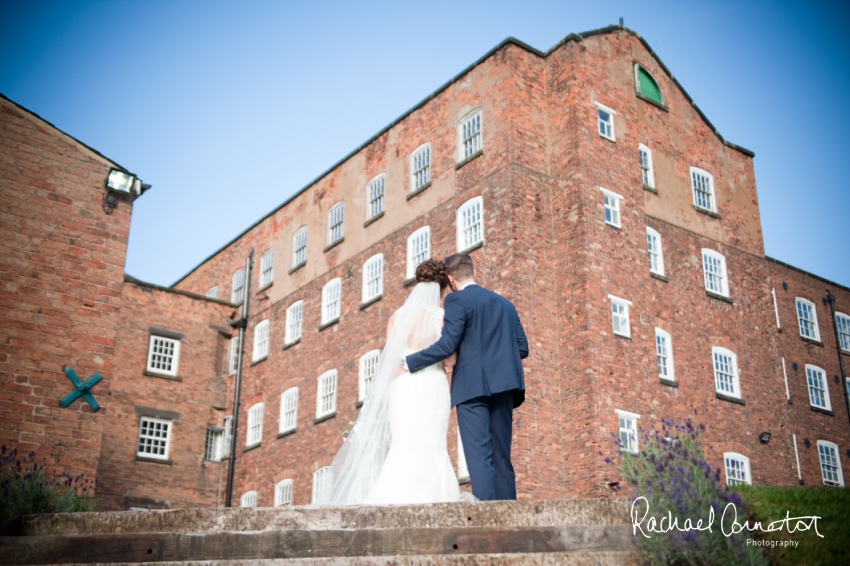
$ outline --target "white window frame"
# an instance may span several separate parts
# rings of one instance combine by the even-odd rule
[[[230,339],[230,345],[228,361],[228,374],[232,375],[236,373],[238,369],[239,353],[239,340],[238,335]]]
[[[670,333],[656,326],[655,330],[656,352],[656,356],[659,378],[666,381],[676,381],[675,374],[672,341]],[[663,375],[661,370],[662,366],[661,359],[665,360],[666,375]]]
[[[721,347],[715,346],[712,349],[712,368],[715,384],[715,392],[728,397],[741,398],[740,373],[738,368],[737,355],[729,349]],[[718,371],[716,356],[718,355],[730,358],[731,375],[724,372]],[[719,387],[719,375],[730,376],[734,391],[731,393]]]
[[[410,170],[409,182],[410,192],[414,192],[428,186],[431,182],[432,176],[431,163],[432,165],[431,154],[431,146],[430,142],[426,142],[414,150],[411,154],[409,160],[409,172]],[[417,169],[417,161],[421,153],[425,160],[424,165]]]
[[[457,476],[459,480],[468,479],[469,475],[468,467],[459,428],[458,427],[457,436],[458,447],[457,452]]]
[[[647,247],[650,264],[650,272],[662,276],[666,276],[664,261],[662,238],[661,233],[648,226],[646,227],[647,241]],[[655,259],[655,268],[653,268],[653,259]]]
[[[322,324],[328,324],[337,320],[341,317],[341,278],[338,277],[333,279],[324,285],[322,291]]]
[[[412,233],[407,239],[406,280],[412,279],[419,264],[431,258],[430,231],[430,226],[423,226]],[[420,246],[424,242],[424,250],[417,254],[416,246]]]
[[[325,466],[313,472],[312,503],[314,505],[327,503],[330,498],[333,481],[333,470],[332,466]]]
[[[654,169],[652,155],[652,150],[642,143],[639,143],[639,154],[642,176],[642,182],[644,187],[655,189]]]
[[[612,330],[615,335],[631,338],[630,321],[630,313],[631,301],[612,295],[607,295],[611,303]],[[614,307],[622,307],[622,312],[618,309]],[[618,328],[618,319],[620,323]],[[625,329],[622,328],[625,324]]]
[[[690,166],[689,170],[692,189],[693,202],[694,206],[701,210],[705,210],[717,213],[716,187],[713,174],[710,173],[698,167]],[[698,198],[698,193],[702,194],[707,191],[697,189],[696,176],[703,176],[707,181],[709,206],[707,207],[700,203]]]
[[[292,269],[293,269],[306,264],[307,254],[308,231],[307,226],[303,226],[296,231],[293,235]]]
[[[269,286],[273,283],[274,275],[274,249],[269,249],[261,255],[259,281],[259,288],[260,290]]]
[[[331,207],[328,212],[328,221],[327,244],[329,246],[343,240],[344,238],[344,222],[345,210],[344,201],[340,201]]]
[[[705,291],[711,293],[729,298],[729,280],[726,260],[725,256],[712,249],[702,247],[701,252],[702,263],[704,278],[704,285]],[[708,271],[706,257],[708,257],[719,262],[720,274]],[[709,281],[712,281],[712,277],[719,277],[721,290],[712,289]]]
[[[824,485],[840,487],[844,487],[843,471],[841,466],[839,449],[837,444],[828,441],[818,440],[817,443],[820,466]],[[827,471],[824,467],[825,463],[824,460],[825,452],[832,452],[827,456],[834,458],[835,462],[834,466],[836,478],[834,479],[827,477]],[[832,466],[832,462],[826,465]]]
[[[223,430],[215,430],[208,427],[206,435],[204,460],[206,461],[217,462],[222,460],[223,448],[222,444],[223,440],[224,432]]]
[[[821,409],[830,411],[832,410],[829,392],[829,382],[827,373],[823,368],[810,364],[805,364],[806,381],[808,394],[811,406]],[[816,398],[815,391],[821,392],[823,399],[823,404],[816,403]]]
[[[275,507],[288,506],[292,506],[293,484],[293,479],[283,479],[276,484],[274,492],[275,494],[274,505]]]
[[[598,102],[594,102],[596,107],[597,127],[597,131],[601,137],[616,142],[615,125],[614,117],[617,113],[616,111]],[[603,118],[602,113],[608,114],[608,119],[606,120]]]
[[[367,184],[366,193],[367,204],[366,202],[367,221],[376,217],[385,211],[386,201],[385,178],[385,174],[381,173],[374,178]]]
[[[162,375],[173,376],[178,376],[180,349],[181,340],[150,334],[149,349],[146,367],[147,371]],[[171,346],[172,351],[170,354],[160,351],[156,351],[163,345]],[[162,367],[167,363],[171,366],[168,368]]]
[[[377,348],[362,355],[359,360],[359,372],[358,387],[359,391],[358,398],[359,401],[364,401],[369,394],[377,371],[379,357],[381,351]]]
[[[622,445],[622,450],[628,452],[636,454],[639,452],[639,440],[637,423],[640,418],[639,414],[634,413],[627,411],[615,409],[618,419],[618,436]],[[630,442],[623,442],[623,437],[624,433],[631,436],[634,445]],[[634,427],[629,428],[629,423]]]
[[[840,348],[845,352],[850,353],[850,316],[844,313],[836,312],[836,325],[838,329]]]
[[[141,416],[139,423],[139,427],[137,439],[137,449],[136,456],[139,457],[160,460],[168,460],[170,453],[170,446],[173,428],[173,424],[171,420],[160,419],[151,417]],[[149,433],[143,435],[144,423],[149,423],[152,427],[146,427],[149,429],[153,428],[153,433]],[[144,448],[154,448],[153,452],[143,449],[143,439],[150,439],[152,443],[144,443]],[[161,434],[161,428],[157,429],[157,425],[165,426],[165,437],[163,441]],[[161,448],[162,453],[159,453]]]
[[[253,341],[252,362],[256,362],[264,359],[268,356],[269,350],[270,335],[269,324],[269,319],[266,319],[256,324],[253,331]]]
[[[363,265],[362,282],[362,302],[365,303],[382,296],[383,292],[383,253],[378,253],[369,258]]]
[[[457,237],[457,247],[458,253],[463,253],[477,247],[482,246],[485,242],[483,196],[476,196],[465,201],[458,209],[456,215]],[[477,208],[478,216],[476,221],[474,215]],[[478,238],[474,238],[477,234]]]
[[[214,299],[218,299],[218,290],[219,290],[218,286],[213,286],[207,291],[205,295],[207,298]]]
[[[317,380],[316,415],[316,419],[335,414],[337,406],[338,378],[338,372],[336,368],[323,373]]]
[[[603,218],[606,224],[610,225],[617,228],[621,228],[621,222],[622,214],[620,204],[624,197],[605,188],[599,187],[600,190],[603,194]]]
[[[821,341],[816,307],[813,302],[801,297],[796,297],[795,302],[795,309],[797,313],[799,333],[801,337],[818,342]],[[801,306],[808,310],[812,317],[811,320],[801,317]],[[811,324],[813,336],[808,336],[808,331],[807,324]]]
[[[264,402],[259,402],[250,407],[247,414],[246,441],[246,447],[251,447],[260,444],[262,440],[263,432]]]
[[[479,152],[483,151],[483,119],[481,107],[471,111],[458,121],[457,130],[458,163],[463,162]],[[473,130],[468,130],[466,126],[472,126]]]
[[[752,485],[752,479],[750,465],[750,459],[742,454],[735,452],[726,452],[723,454],[724,464],[724,470],[726,478],[726,486],[743,485]],[[742,478],[737,476],[741,474],[745,476]],[[737,465],[729,465],[733,463]]]
[[[243,267],[234,272],[231,279],[232,286],[231,287],[231,303],[237,304],[241,304],[244,298],[245,290],[245,271]]]
[[[281,393],[280,410],[279,433],[284,433],[296,430],[297,426],[298,407],[299,397],[299,387],[292,387]]]
[[[290,345],[300,340],[303,333],[303,300],[297,300],[288,307],[286,313],[285,344]]]
[[[224,416],[223,423],[222,454],[222,459],[229,457],[232,439],[232,425],[233,419],[232,415]]]
[[[254,490],[245,493],[241,496],[240,501],[240,508],[257,508],[258,492]]]

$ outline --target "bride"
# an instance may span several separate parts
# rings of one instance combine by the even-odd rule
[[[393,314],[388,325],[387,342],[380,356],[369,396],[365,400],[357,421],[333,461],[333,485],[329,505],[369,504],[408,504],[459,501],[460,497],[458,482],[447,451],[447,434],[451,404],[449,388],[444,367],[453,367],[457,355],[414,374],[404,371],[399,364],[404,356],[428,347],[439,339],[443,322],[443,309],[439,306],[447,285],[445,266],[440,261],[428,260],[417,266],[416,285],[402,307]]]

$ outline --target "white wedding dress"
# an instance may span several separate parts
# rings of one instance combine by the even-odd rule
[[[441,364],[436,364],[413,374],[401,370],[400,361],[405,356],[430,346],[439,339],[442,330],[443,310],[439,307],[440,291],[438,283],[417,283],[403,306],[398,310],[386,344],[381,354],[369,397],[365,400],[357,421],[333,462],[334,479],[329,505],[370,504],[378,505],[428,503],[457,501],[461,498],[458,483],[447,449],[447,435],[451,405],[450,393],[446,374]]]

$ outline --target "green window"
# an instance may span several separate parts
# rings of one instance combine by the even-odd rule
[[[640,65],[636,64],[635,68],[636,82],[636,88],[637,92],[641,97],[656,103],[660,105],[664,105],[663,97],[660,89],[658,85],[651,75]]]

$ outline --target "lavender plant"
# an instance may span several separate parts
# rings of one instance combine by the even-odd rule
[[[20,456],[16,448],[8,452],[4,444],[0,449],[0,521],[22,514],[53,513],[94,511],[98,505],[93,493],[97,480],[85,478],[83,475],[73,476],[65,472],[60,475],[48,473],[48,465],[45,458],[40,462],[36,461],[34,452]]]

